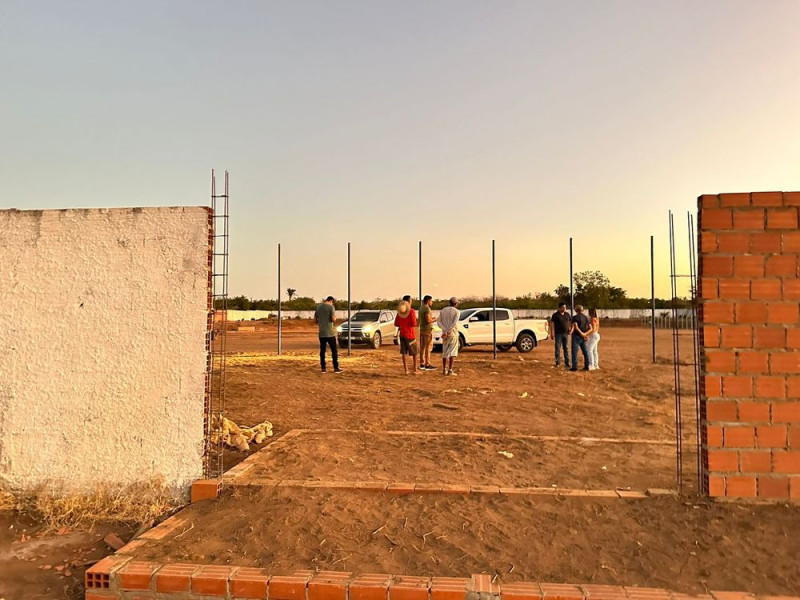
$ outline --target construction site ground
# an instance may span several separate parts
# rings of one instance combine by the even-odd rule
[[[447,576],[489,573],[503,583],[521,580],[649,586],[694,593],[710,590],[746,590],[763,594],[794,594],[800,589],[796,557],[800,555],[800,506],[710,503],[696,496],[695,412],[691,366],[683,367],[683,384],[689,391],[684,404],[684,495],[661,495],[676,486],[672,345],[669,332],[658,332],[659,360],[652,364],[648,329],[604,327],[600,344],[601,371],[573,373],[553,366],[553,344],[547,341],[530,354],[502,353],[494,361],[489,346],[464,350],[457,362],[457,377],[443,377],[440,371],[404,376],[397,347],[388,344],[377,351],[359,347],[342,359],[343,374],[320,374],[313,323],[286,324],[282,357],[277,357],[274,324],[262,325],[254,332],[230,332],[226,416],[246,426],[269,418],[276,436],[249,453],[226,451],[225,462],[229,468],[247,458],[247,470],[229,482],[219,499],[196,503],[180,513],[181,526],[157,543],[148,543],[133,551],[134,558],[164,563],[185,562],[263,567],[277,575],[304,569]],[[474,486],[473,494],[403,493],[416,484],[420,489],[448,485]],[[692,362],[690,336],[682,336],[683,359]],[[497,493],[511,488],[525,493]],[[368,481],[370,489],[353,489]],[[399,483],[388,491],[373,490]]]

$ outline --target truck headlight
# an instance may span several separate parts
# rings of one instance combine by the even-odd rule
[[[373,328],[372,326],[365,326],[362,330],[363,333],[368,334],[372,332]]]

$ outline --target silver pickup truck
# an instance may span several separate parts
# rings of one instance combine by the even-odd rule
[[[337,327],[337,336],[340,347],[347,348],[349,331],[353,344],[367,344],[376,349],[383,343],[391,340],[395,342],[396,330],[394,323],[395,315],[393,311],[383,309],[381,310],[360,310],[353,314],[350,319]]]

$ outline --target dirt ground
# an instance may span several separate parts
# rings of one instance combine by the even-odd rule
[[[457,361],[457,378],[433,372],[406,377],[394,345],[375,351],[359,348],[342,361],[344,374],[319,374],[313,333],[299,325],[284,337],[285,358],[267,355],[275,349],[274,332],[231,333],[227,345],[235,354],[228,364],[227,415],[245,425],[271,419],[278,437],[295,428],[312,430],[258,456],[260,476],[299,479],[366,479],[464,483],[463,477],[501,484],[537,484],[594,488],[622,487],[675,487],[673,368],[669,333],[659,332],[660,359],[652,365],[648,330],[606,328],[600,345],[601,371],[572,373],[553,367],[552,345],[547,342],[530,354],[503,353],[493,362],[489,348],[466,349]],[[694,399],[687,399],[683,408],[686,496],[629,500],[549,496],[451,495],[437,494],[394,496],[385,493],[257,486],[227,490],[219,501],[196,504],[182,513],[190,524],[156,548],[141,548],[140,558],[262,566],[277,574],[308,568],[374,572],[463,576],[481,572],[496,573],[502,582],[521,579],[658,586],[695,593],[714,588],[786,595],[800,590],[796,558],[800,553],[800,507],[714,504],[692,497],[694,476]],[[538,440],[527,436],[616,438],[627,443]],[[448,435],[384,435],[386,431],[478,433],[477,437]],[[227,451],[226,462],[233,465],[247,454]],[[684,371],[684,387],[693,388],[691,368]],[[499,449],[514,453],[510,459],[498,454]],[[638,444],[635,440],[657,441],[664,444]],[[691,352],[687,337],[683,356]]]

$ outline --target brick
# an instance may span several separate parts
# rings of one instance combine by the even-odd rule
[[[786,206],[800,206],[800,192],[783,192],[783,204]]]
[[[731,402],[712,402],[707,402],[706,411],[707,419],[710,421],[735,422],[737,419],[737,408],[735,403]]]
[[[718,196],[719,200],[718,201],[719,206],[724,207],[745,206],[749,206],[751,202],[749,193],[725,193]]]
[[[198,570],[200,566],[193,564],[183,564],[179,563],[166,565],[159,570],[155,577],[155,587],[156,591],[164,593],[181,592],[188,592],[190,588],[192,574]]]
[[[544,600],[584,600],[585,597],[583,592],[578,586],[563,584],[541,583],[541,585]]]
[[[470,490],[469,485],[463,484],[442,484],[441,487],[443,493],[448,494],[469,494]]]
[[[751,448],[755,446],[755,429],[752,427],[724,427],[723,434],[723,446],[726,448]]]
[[[269,577],[267,571],[263,569],[248,567],[242,567],[232,575],[229,581],[231,596],[240,599],[259,599],[266,600],[267,594]]]
[[[440,577],[432,577],[430,587],[430,600],[465,600],[467,593],[467,585],[469,580],[462,578]]]
[[[234,572],[234,568],[228,566],[216,565],[203,565],[200,570],[192,575],[191,582],[191,591],[195,594],[201,594],[209,596],[218,596],[225,597],[228,593],[228,583],[230,578]]]
[[[730,256],[708,255],[701,255],[701,272],[704,277],[728,277],[734,274],[734,258]]]
[[[725,494],[725,481],[724,477],[720,476],[708,475],[708,490],[709,496],[714,497],[723,497]]]
[[[740,457],[741,473],[769,473],[771,470],[771,453],[768,451],[763,451],[761,452],[742,452]]]
[[[793,425],[788,428],[788,448],[800,450],[800,425]]]
[[[480,595],[487,595],[497,596],[500,592],[499,586],[492,581],[492,575],[484,574],[473,574],[468,584],[469,591]]]
[[[787,377],[787,397],[791,399],[795,399],[800,398],[800,378],[794,377]]]
[[[213,499],[219,497],[221,481],[215,479],[213,480],[200,480],[193,482],[191,489],[191,502],[193,503],[208,499]]]
[[[754,341],[753,346],[756,348],[766,348],[773,349],[785,347],[786,329],[782,327],[754,327]]]
[[[768,477],[758,477],[758,497],[765,499],[789,499],[789,479],[785,477],[784,478]]]
[[[713,253],[717,251],[718,247],[718,241],[717,234],[710,232],[704,231],[700,233],[699,244],[700,252],[704,254]]]
[[[737,472],[739,468],[739,461],[738,452],[734,451],[714,450],[715,451],[709,450],[707,454],[708,462],[708,470],[715,472]]]
[[[721,339],[720,346],[726,348],[750,348],[752,345],[752,328],[749,326],[735,326],[731,325],[721,328]]]
[[[521,582],[506,583],[501,586],[501,596],[502,600],[542,600],[543,596],[539,583]]]
[[[754,379],[755,383],[755,396],[758,398],[783,398],[786,394],[786,382],[784,377],[776,376],[759,376]]]
[[[773,423],[800,423],[800,402],[776,402],[772,404],[772,419]]]
[[[703,343],[704,347],[709,348],[718,348],[720,345],[720,328],[716,326],[703,326]]]
[[[736,210],[733,215],[733,228],[737,230],[763,230],[765,227],[765,220],[766,218],[764,209],[746,209],[742,210]]]
[[[386,491],[393,494],[398,495],[404,495],[412,493],[414,491],[415,483],[396,483],[391,483],[386,487]]]
[[[715,299],[719,298],[718,285],[719,281],[717,278],[707,277],[700,278],[699,296],[704,299]]]
[[[800,477],[790,477],[790,499],[795,500],[800,500]]]
[[[756,498],[756,478],[753,476],[728,476],[726,479],[726,496],[734,498]]]
[[[102,559],[85,572],[84,581],[84,585],[86,589],[108,589],[110,586],[110,579],[113,574],[132,560],[129,556],[117,555],[111,555]]]
[[[798,209],[794,207],[788,207],[786,208],[775,208],[767,209],[767,229],[798,229]]]
[[[782,298],[782,282],[779,280],[768,280],[753,280],[751,283],[751,298],[755,300],[778,300]]]
[[[706,208],[702,210],[701,222],[703,230],[716,229],[731,229],[733,226],[733,221],[732,210],[729,208]]]
[[[160,566],[159,564],[147,561],[131,561],[116,573],[120,588],[124,590],[145,590],[150,589],[151,579]]]
[[[723,393],[723,397],[748,397],[752,395],[752,378],[743,376],[723,376],[722,389]]]
[[[736,370],[736,353],[732,351],[708,351],[706,354],[706,372],[729,373],[734,373]]]
[[[780,253],[782,250],[782,238],[781,234],[773,232],[759,232],[749,234],[749,252],[754,253]]]
[[[782,251],[786,253],[796,252],[800,252],[800,232],[785,232],[781,234],[782,242]]]
[[[414,489],[415,493],[439,493],[443,490],[441,484],[421,483],[416,483]]]
[[[756,427],[756,440],[758,448],[785,448],[787,444],[787,430],[786,426],[780,425],[765,425]]]
[[[625,587],[625,592],[627,596],[628,600],[673,600],[667,590],[655,588]]]
[[[764,273],[768,276],[797,277],[797,257],[793,255],[774,255],[766,258]]]
[[[702,195],[698,197],[698,208],[715,208],[720,206],[720,200],[718,195]]]
[[[765,323],[767,319],[767,304],[762,301],[753,301],[751,302],[739,302],[735,303],[735,323]]]
[[[587,599],[602,600],[627,600],[624,589],[621,586],[607,585],[587,584],[581,586]]]
[[[731,232],[729,233],[720,233],[717,237],[718,251],[725,253],[748,253],[750,246],[750,235],[746,233]]]
[[[767,307],[768,313],[767,322],[777,324],[793,324],[797,323],[800,316],[800,308],[797,302],[770,302]]]
[[[778,452],[773,452],[773,471],[777,473],[800,474],[800,451],[788,450],[790,451]]]
[[[309,577],[306,575],[292,575],[288,576],[272,576],[268,583],[268,595],[271,600],[305,600],[306,596],[306,588]]]
[[[308,594],[308,600],[347,600],[347,585],[350,573],[341,573],[336,575],[318,575],[313,577],[307,584]]]
[[[739,373],[768,373],[768,352],[748,351],[738,352]]]
[[[734,322],[734,305],[727,303],[706,303],[704,302],[702,306],[704,323],[714,323],[729,324]]]
[[[402,576],[404,577],[395,577],[389,588],[389,600],[427,600],[429,591],[430,578]]]
[[[750,279],[724,279],[719,281],[719,294],[722,299],[750,299]]]
[[[499,486],[493,485],[470,485],[470,493],[491,494],[499,494]]]
[[[765,402],[740,402],[738,408],[738,419],[740,422],[751,423],[756,423],[760,422],[767,423],[770,421],[770,405]]]
[[[706,398],[719,397],[722,395],[721,390],[721,377],[704,375],[702,382]],[[734,416],[735,414],[735,405],[734,407]],[[710,415],[708,419],[711,419]]]
[[[349,600],[387,600],[387,595],[391,580],[391,575],[370,575],[366,574],[357,577],[350,582],[349,587]]]
[[[771,206],[775,207],[783,205],[783,192],[755,192],[751,194],[752,206]]]
[[[795,328],[795,329],[787,329],[786,348],[792,349],[796,349],[800,348],[800,329]]]
[[[772,373],[800,373],[800,352],[787,352],[785,353],[772,353],[770,360],[770,368]]]
[[[706,443],[709,448],[718,448],[722,447],[723,433],[723,428],[719,426],[706,426]]]

